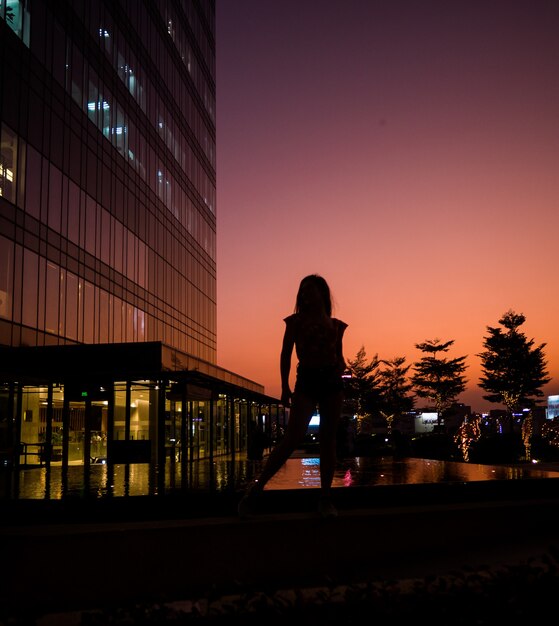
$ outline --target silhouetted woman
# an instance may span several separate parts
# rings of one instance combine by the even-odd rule
[[[325,517],[337,516],[337,511],[330,499],[331,486],[336,462],[336,433],[342,405],[343,393],[342,375],[346,367],[343,352],[343,337],[347,324],[332,316],[332,300],[329,287],[324,278],[314,273],[302,279],[297,293],[295,312],[283,320],[286,324],[280,359],[280,368],[282,387],[281,402],[291,407],[286,433],[270,454],[259,477],[249,485],[238,506],[239,517],[245,517],[253,513],[255,500],[267,483],[282,466],[302,441],[306,433],[311,418],[318,405],[320,416],[320,469],[321,491],[319,505],[319,513]],[[293,393],[289,383],[292,355],[294,346],[298,360],[296,380]]]

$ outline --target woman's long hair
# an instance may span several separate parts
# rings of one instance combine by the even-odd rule
[[[295,311],[296,313],[307,312],[306,302],[304,297],[305,287],[312,283],[316,287],[323,301],[324,310],[330,318],[332,314],[332,302],[330,289],[325,279],[321,276],[317,274],[311,274],[302,279],[297,293]]]

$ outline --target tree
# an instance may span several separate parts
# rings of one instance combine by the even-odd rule
[[[381,413],[386,420],[387,424],[387,431],[390,435],[392,428],[392,424],[395,418],[401,416],[404,412],[413,410],[414,400],[412,396],[408,395],[412,389],[412,385],[407,379],[407,373],[411,366],[404,366],[405,362],[405,357],[396,357],[390,360],[381,360],[382,369],[379,370],[379,381],[378,388],[380,393]]]
[[[358,352],[354,360],[347,359],[347,370],[350,376],[347,382],[346,393],[346,404],[353,413],[357,415],[358,425],[360,425],[364,417],[369,416],[375,411],[378,406],[379,393],[377,388],[378,382],[378,374],[379,360],[377,354],[368,363],[366,352],[363,345]]]
[[[458,429],[454,436],[454,440],[457,444],[463,456],[464,461],[469,462],[469,455],[472,444],[479,440],[481,436],[481,430],[480,425],[481,419],[479,415],[474,415],[469,417],[465,417],[461,425]]]
[[[522,408],[531,408],[537,405],[537,399],[544,395],[541,387],[551,380],[546,369],[547,364],[544,352],[545,342],[535,346],[535,339],[528,339],[519,329],[526,320],[525,316],[509,309],[498,322],[503,328],[487,326],[488,333],[483,342],[484,351],[477,355],[482,359],[482,375],[479,380],[479,386],[488,393],[482,397],[490,402],[504,404],[509,413],[511,432],[514,412]]]
[[[466,356],[462,356],[451,359],[445,357],[437,358],[438,353],[446,353],[453,344],[454,339],[441,344],[440,339],[433,339],[414,345],[417,349],[427,354],[413,365],[415,372],[411,378],[415,392],[418,397],[429,399],[434,403],[437,413],[437,421],[439,428],[442,422],[442,418],[445,411],[456,402],[457,396],[465,390],[467,380],[464,375],[467,366],[465,364]]]

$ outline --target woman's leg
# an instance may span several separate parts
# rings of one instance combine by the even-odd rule
[[[321,496],[329,496],[336,465],[336,442],[337,428],[341,412],[343,394],[340,392],[329,396],[320,404],[320,431],[319,435],[320,449],[320,462]]]
[[[273,449],[270,454],[253,488],[259,491],[263,489],[266,484],[284,464],[303,439],[307,431],[308,425],[316,407],[316,403],[309,397],[300,393],[296,393],[293,397],[292,405],[285,435]]]

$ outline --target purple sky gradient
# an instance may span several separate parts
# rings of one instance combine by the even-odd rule
[[[292,312],[300,278],[315,271],[327,278],[336,300],[335,315],[348,323],[344,353],[352,360],[362,345],[370,357],[406,356],[408,365],[422,357],[414,345],[427,339],[456,340],[449,357],[467,355],[469,388],[459,399],[477,410],[502,407],[484,402],[478,384],[482,344],[487,325],[496,326],[504,311],[512,309],[528,318],[521,330],[546,348],[552,382],[544,388],[547,394],[559,394],[559,291],[557,282],[559,213],[559,1],[534,1],[217,0],[218,364],[265,385],[267,394],[280,395],[279,354],[285,316]]]

